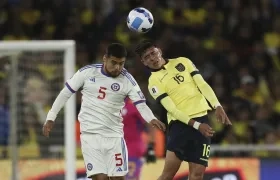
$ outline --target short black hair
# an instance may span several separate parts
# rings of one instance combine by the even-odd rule
[[[153,43],[147,40],[145,40],[141,42],[136,46],[135,51],[135,53],[141,57],[146,50],[152,47],[156,47],[157,46]]]
[[[119,43],[113,43],[109,45],[106,50],[106,56],[108,57],[113,56],[117,58],[123,58],[127,56],[127,51],[125,47],[123,47],[125,46]]]

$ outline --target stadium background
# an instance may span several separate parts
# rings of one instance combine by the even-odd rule
[[[77,47],[77,55],[76,62],[77,69],[88,64],[101,62],[106,46],[112,42],[122,42],[130,51],[127,66],[128,70],[135,76],[147,97],[152,108],[162,117],[164,113],[150,98],[147,92],[146,83],[149,73],[141,64],[136,56],[132,52],[135,43],[147,38],[154,40],[163,51],[165,57],[172,57],[185,56],[190,58],[196,65],[209,84],[212,86],[234,125],[230,128],[226,128],[216,122],[212,116],[212,125],[217,132],[213,140],[214,144],[229,146],[233,144],[280,144],[280,52],[280,0],[274,0],[67,0],[0,0],[0,36],[2,41],[25,40],[59,40],[72,39],[76,41]],[[63,143],[63,133],[59,133],[56,139],[43,140],[40,133],[42,124],[34,118],[30,127],[23,119],[20,125],[19,136],[20,154],[21,158],[36,164],[33,159],[41,159],[40,164],[50,164],[46,159],[59,156],[64,152],[48,152],[49,147]],[[1,160],[0,169],[8,168],[9,158],[9,153],[7,149],[9,127],[8,88],[7,72],[5,68],[9,61],[0,61],[0,156]],[[154,15],[155,25],[149,33],[142,35],[130,32],[126,26],[126,17],[130,9],[138,6],[142,6],[150,10]],[[217,153],[212,155],[219,157],[239,157],[246,162],[253,161],[256,167],[256,172],[261,175],[262,167],[268,165],[274,168],[277,161],[262,160],[262,158],[278,159],[280,152],[259,151],[248,153],[233,151],[235,152]],[[157,131],[156,152],[159,158],[164,157],[164,135]],[[80,102],[80,93],[77,97],[77,110],[79,110]],[[63,124],[61,120],[57,125],[63,132]],[[45,70],[39,73],[49,74],[52,70]],[[158,160],[158,172],[163,168]],[[38,83],[35,79],[30,85]],[[257,179],[252,177],[245,177],[245,179]],[[47,111],[50,104],[43,108]],[[78,131],[76,139],[79,145]],[[77,146],[79,159],[81,155]],[[62,170],[59,165],[57,170]],[[238,162],[237,158],[232,160]]]

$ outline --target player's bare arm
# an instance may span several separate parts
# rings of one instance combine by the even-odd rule
[[[228,125],[232,125],[231,121],[229,119],[222,106],[218,106],[215,111],[215,114],[218,121],[223,123],[224,124]]]

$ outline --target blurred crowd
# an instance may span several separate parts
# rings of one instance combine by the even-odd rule
[[[158,116],[163,117],[165,112],[161,111],[147,93],[147,80],[149,73],[141,64],[133,52],[134,47],[141,39],[150,39],[157,43],[166,58],[172,58],[182,56],[190,58],[195,64],[206,80],[213,88],[233,123],[232,127],[225,127],[217,122],[211,114],[211,123],[216,132],[213,143],[220,144],[225,146],[233,144],[280,144],[280,0],[0,0],[0,37],[2,41],[23,40],[48,40],[53,39],[57,40],[74,39],[77,44],[77,69],[88,64],[101,62],[106,46],[112,42],[120,42],[126,45],[130,52],[126,67],[135,76],[147,97],[153,109],[158,112]],[[151,31],[146,34],[138,34],[129,31],[126,24],[126,16],[131,9],[140,6],[145,7],[153,13],[155,24]],[[4,95],[5,91],[0,88],[0,145],[7,143],[3,137],[7,137],[7,132],[2,130],[7,126],[8,112]],[[4,64],[0,61],[0,83],[4,86],[4,80],[7,75],[4,71]],[[277,155],[273,152],[267,152],[263,151],[255,154],[264,157]],[[80,101],[78,93],[77,104],[79,110]]]

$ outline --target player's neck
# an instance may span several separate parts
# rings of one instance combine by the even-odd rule
[[[167,59],[162,58],[162,63],[163,61],[161,68],[158,70],[163,69],[165,69],[164,66],[165,65],[170,61]]]
[[[163,62],[161,67],[158,69],[152,69],[148,67],[147,67],[150,71],[154,72],[159,71],[166,68],[163,66],[165,65],[170,61],[167,59],[162,58],[162,62]]]
[[[111,77],[109,73],[107,71],[103,63],[101,70],[101,73],[104,75],[108,77]]]
[[[164,62],[163,65],[163,66],[167,64],[169,61],[170,60],[166,59],[162,58],[163,62]]]

